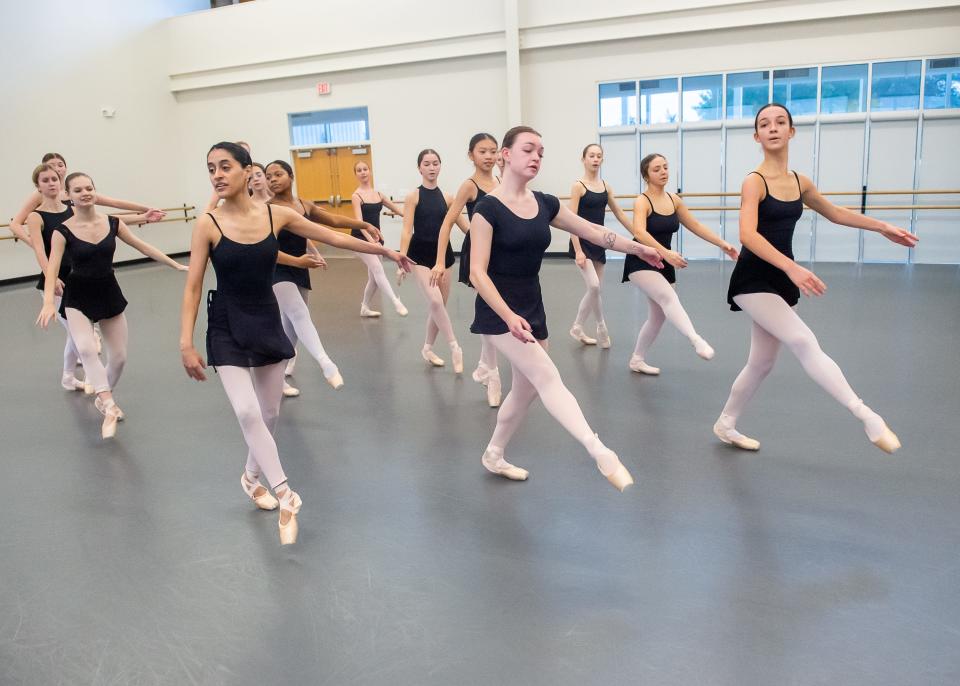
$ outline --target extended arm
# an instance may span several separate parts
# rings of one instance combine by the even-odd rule
[[[693,233],[702,239],[718,247],[729,257],[734,260],[738,259],[738,252],[735,247],[724,240],[717,234],[696,219],[680,197],[675,197],[676,209],[680,223]]]
[[[159,249],[133,234],[123,221],[120,219],[118,229],[118,238],[146,256],[179,271],[187,271],[187,267],[177,262],[168,256]]]
[[[372,236],[379,242],[381,236],[380,232],[375,227],[368,223],[323,210],[310,201],[303,201],[309,217],[312,221],[329,227],[361,230]]]
[[[597,245],[623,253],[636,255],[658,268],[662,268],[662,261],[657,250],[630,240],[598,225],[593,224],[573,213],[568,208],[561,205],[557,214],[552,221],[551,225]]]
[[[96,204],[102,206],[142,213],[149,212],[152,208],[148,206],[130,201],[111,198],[98,193],[96,197]]]

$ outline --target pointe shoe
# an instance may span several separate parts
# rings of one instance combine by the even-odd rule
[[[334,390],[338,390],[344,386],[344,381],[342,376],[337,369],[330,376],[326,376],[325,378],[327,382]]]
[[[611,346],[611,341],[607,327],[605,324],[597,324],[597,343],[600,348],[605,349],[609,349]]]
[[[434,367],[443,367],[445,364],[444,360],[435,354],[429,346],[425,346],[421,351],[421,354],[424,360]]]
[[[85,389],[85,384],[83,381],[79,380],[72,374],[64,374],[61,380],[61,384],[64,389],[71,392],[82,391]]]
[[[395,300],[394,305],[395,309],[398,315],[404,317],[408,315],[408,310],[403,304],[400,300]]]
[[[283,394],[284,397],[298,397],[300,394],[300,390],[297,388],[284,381]]]
[[[474,381],[480,384],[485,386],[487,383],[487,378],[489,371],[482,363],[478,363],[477,368],[472,372],[471,376]]]
[[[745,436],[729,426],[720,417],[713,427],[713,432],[715,436],[725,443],[747,451],[759,451],[760,443],[755,439]]]
[[[884,427],[884,432],[880,437],[875,440],[872,440],[872,443],[885,452],[891,454],[897,451],[901,446],[901,442],[895,433],[887,427]]]
[[[570,336],[575,340],[585,345],[596,345],[598,340],[587,336],[583,330],[582,326],[579,324],[574,324],[569,331]]]
[[[697,355],[706,360],[710,360],[714,357],[715,353],[714,349],[701,337],[698,336],[691,341]]]
[[[288,360],[285,369],[285,377],[289,377],[293,375],[296,361],[297,359],[297,354],[295,353],[293,357]]]
[[[377,318],[381,316],[381,312],[370,309],[366,304],[362,304],[360,311],[360,316],[367,318]]]
[[[451,346],[451,353],[453,369],[456,374],[462,374],[464,368],[463,363],[463,350],[457,345]]]
[[[609,483],[622,493],[626,488],[634,484],[633,477],[621,462],[611,474],[603,474]]]
[[[95,407],[105,416],[101,428],[101,433],[102,439],[109,439],[115,437],[120,414],[119,408],[113,400],[109,400],[104,403],[98,396],[95,401]]]
[[[660,374],[661,369],[648,364],[641,358],[637,355],[633,354],[629,362],[629,370],[642,374],[655,376]]]
[[[602,444],[598,436],[594,434],[592,441],[588,441],[588,450],[597,462],[597,468],[614,487],[621,492],[634,483],[633,478],[614,452]],[[608,467],[604,471],[604,463]]]
[[[296,516],[300,511],[302,504],[302,500],[298,494],[287,488],[279,500],[279,503],[281,515],[278,521],[281,545],[290,545],[296,543],[298,535],[298,526]],[[282,521],[284,512],[289,512],[291,515],[287,523],[283,525]]]
[[[486,378],[486,386],[488,405],[495,408],[500,406],[502,399],[501,381],[498,370],[496,368],[489,371]]]
[[[259,480],[253,481],[248,480],[246,472],[241,475],[241,485],[244,491],[256,505],[260,509],[269,511],[278,508],[279,502]],[[258,489],[262,489],[263,493],[257,497],[255,494]]]
[[[484,453],[481,459],[482,465],[490,472],[504,477],[511,480],[524,481],[528,478],[529,474],[527,470],[518,467],[507,462],[501,453],[488,448]]]
[[[93,385],[84,381],[83,391],[85,395],[94,395],[95,391]]]

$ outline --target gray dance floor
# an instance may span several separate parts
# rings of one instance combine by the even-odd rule
[[[478,461],[496,419],[470,375],[426,368],[420,357],[425,307],[411,281],[400,290],[411,316],[362,321],[357,314],[365,273],[359,261],[343,258],[316,279],[311,307],[325,344],[345,376],[346,388],[334,393],[311,360],[301,357],[294,380],[304,394],[284,403],[277,439],[291,482],[304,498],[298,545],[280,549],[275,513],[258,512],[238,487],[245,444],[216,376],[200,385],[185,377],[177,350],[182,275],[158,266],[125,267],[118,276],[129,300],[130,354],[117,396],[128,417],[113,442],[99,441],[99,416],[88,399],[59,389],[62,329],[35,330],[40,295],[28,285],[0,288],[3,330],[0,528],[0,684],[40,684],[687,685],[908,685],[960,683],[960,270],[953,266],[817,265],[830,290],[818,301],[802,301],[799,311],[865,401],[886,417],[905,447],[892,457],[871,446],[857,421],[810,381],[786,351],[739,425],[763,443],[759,454],[738,452],[715,441],[710,429],[748,352],[747,316],[728,312],[724,299],[729,266],[696,262],[680,276],[680,294],[697,328],[718,350],[712,363],[702,359],[667,325],[648,360],[664,370],[659,379],[629,373],[626,365],[646,307],[633,287],[621,286],[618,261],[606,273],[604,300],[614,348],[580,348],[566,334],[583,286],[569,261],[549,261],[542,271],[554,358],[592,425],[632,470],[638,485],[621,495],[608,485],[581,448],[536,404],[508,454],[532,473],[528,483],[513,483],[486,474]],[[468,334],[473,295],[458,284],[449,307],[471,367],[480,343]]]

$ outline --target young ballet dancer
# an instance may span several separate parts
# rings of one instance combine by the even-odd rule
[[[304,265],[278,265],[274,279],[274,291],[282,313],[284,329],[295,348],[300,341],[320,366],[326,380],[336,390],[344,385],[342,375],[325,350],[307,307],[307,298],[310,288],[309,268],[326,265],[308,239],[293,232],[281,230],[278,235],[279,250],[290,256],[306,260]],[[269,186],[273,196],[271,204],[287,207],[311,221],[332,227],[366,231],[378,241],[381,237],[379,231],[368,223],[324,211],[310,201],[294,197],[292,193],[293,171],[289,164],[282,160],[275,160],[267,165]]]
[[[220,204],[221,200],[215,191],[212,191],[210,198],[204,209],[204,213],[208,213],[212,211]],[[250,144],[245,141],[236,141],[236,144],[243,148],[252,158],[252,150]],[[248,185],[248,193],[251,190]]]
[[[438,239],[436,259],[431,275],[431,286],[439,287],[446,272],[445,256],[449,243],[452,228],[466,206],[468,221],[472,219],[477,202],[499,184],[492,171],[496,165],[499,145],[490,133],[477,133],[469,140],[468,157],[474,166],[474,174],[462,183],[445,215]],[[481,336],[481,353],[478,365],[472,374],[472,378],[486,387],[487,399],[490,407],[498,407],[501,402],[501,382],[497,365],[496,350],[485,336]],[[469,276],[471,238],[467,229],[460,252],[459,281],[472,288]]]
[[[403,216],[402,209],[373,187],[370,167],[366,162],[361,160],[354,165],[354,172],[359,185],[350,198],[356,220],[368,223],[380,230],[380,217],[384,206],[398,216]],[[368,279],[364,290],[359,316],[374,318],[381,316],[381,312],[374,310],[371,306],[373,297],[378,289],[391,301],[396,312],[401,316],[408,316],[408,310],[396,295],[387,277],[380,258],[372,255],[358,254],[359,258],[367,268]],[[364,240],[373,240],[372,236],[361,230],[351,229],[351,236]]]
[[[166,215],[164,211],[141,204],[123,200],[111,198],[98,193],[95,200],[96,205],[131,211],[144,214],[130,219],[130,224],[139,223],[148,216],[153,217],[160,217],[152,221],[158,221]],[[13,234],[28,245],[32,245],[24,225],[29,213],[36,209],[43,200],[39,192],[35,190],[26,200],[21,208],[10,222],[10,229]],[[67,167],[64,157],[58,153],[46,153],[42,159],[42,164],[50,164],[55,168],[62,181],[67,177]],[[64,182],[62,191],[61,200],[69,204]]]
[[[249,449],[241,486],[259,508],[269,510],[280,507],[279,528],[281,544],[295,543],[298,531],[296,516],[302,504],[300,496],[289,487],[272,434],[279,413],[286,361],[293,356],[293,346],[283,329],[278,302],[273,289],[273,275],[279,252],[277,234],[283,230],[304,238],[320,241],[340,248],[387,256],[406,271],[411,267],[408,259],[378,244],[361,241],[316,224],[291,208],[271,203],[264,205],[254,202],[246,191],[253,164],[245,148],[230,142],[215,143],[206,156],[211,185],[223,203],[213,211],[198,218],[191,240],[191,261],[182,303],[180,344],[183,366],[190,377],[203,382],[206,363],[192,343],[207,261],[212,261],[217,278],[217,290],[208,293],[207,361],[217,370]],[[275,499],[259,481],[262,472],[277,497]]]
[[[900,448],[900,441],[880,416],[867,407],[852,389],[837,364],[822,351],[814,334],[792,308],[797,304],[801,292],[807,296],[821,296],[827,287],[815,274],[794,261],[792,249],[793,231],[805,205],[836,224],[877,232],[892,242],[909,247],[917,243],[917,237],[896,226],[834,205],[822,196],[810,179],[788,169],[789,140],[795,135],[791,113],[781,104],[771,103],[759,109],[755,119],[755,139],[762,147],[763,161],[742,183],[739,229],[743,248],[731,276],[727,299],[732,311],[745,311],[752,320],[751,345],[747,364],[734,382],[728,399],[713,429],[716,436],[725,443],[747,450],[759,450],[759,442],[736,431],[736,423],[746,405],[774,365],[781,344],[786,345],[797,358],[810,377],[862,422],[869,440],[886,452],[891,453]]]
[[[460,374],[463,370],[463,352],[457,341],[446,307],[450,289],[449,270],[456,261],[449,243],[443,256],[444,274],[437,287],[431,287],[431,267],[436,261],[440,228],[453,198],[441,191],[436,182],[442,165],[439,154],[433,149],[424,149],[418,154],[417,163],[422,179],[422,184],[405,198],[400,253],[410,257],[416,264],[413,270],[413,277],[429,305],[425,339],[421,354],[424,360],[434,367],[442,367],[446,363],[431,349],[438,333],[442,332],[450,347],[454,372]],[[457,222],[461,227],[467,222],[461,217],[457,217]],[[398,274],[398,280],[402,279],[402,274]]]
[[[601,294],[603,274],[606,262],[605,246],[580,241],[579,237],[575,235],[570,238],[567,256],[574,258],[587,289],[580,303],[575,320],[570,330],[571,337],[586,345],[598,345],[602,348],[609,348],[611,344],[609,333],[603,316]],[[628,231],[632,230],[631,222],[617,203],[613,189],[600,178],[600,170],[603,160],[603,148],[598,144],[590,144],[583,149],[582,160],[584,171],[583,177],[573,184],[569,206],[572,211],[589,222],[603,226],[608,204],[616,218]],[[585,334],[583,326],[592,314],[596,322],[596,339]]]
[[[551,240],[550,225],[587,241],[642,258],[659,267],[661,262],[657,251],[583,219],[561,205],[556,197],[526,188],[537,175],[544,151],[540,135],[528,126],[510,128],[504,137],[501,150],[504,160],[502,184],[478,202],[470,228],[473,237],[470,277],[478,292],[471,332],[488,336],[498,352],[511,362],[513,383],[498,413],[497,425],[481,460],[487,470],[512,480],[526,480],[528,472],[507,462],[504,452],[510,440],[522,422],[532,401],[539,396],[548,412],[587,450],[604,476],[621,492],[634,481],[614,452],[605,446],[587,423],[576,400],[564,384],[546,349],[548,333],[538,274],[544,254]]]
[[[713,359],[714,349],[697,334],[673,287],[676,281],[675,269],[687,267],[687,261],[672,248],[672,238],[682,225],[704,240],[718,247],[733,260],[737,259],[738,251],[695,218],[679,196],[665,192],[665,186],[669,179],[668,162],[662,154],[654,153],[642,158],[640,165],[641,176],[647,184],[647,190],[635,199],[633,217],[633,234],[636,240],[657,250],[665,263],[662,270],[656,270],[643,261],[631,256],[625,258],[622,282],[631,282],[646,295],[648,302],[648,318],[641,328],[629,364],[631,370],[643,374],[658,375],[661,370],[646,363],[646,354],[666,320],[671,322],[692,344],[697,355],[706,360]]]
[[[58,313],[66,319],[69,333],[82,360],[87,382],[92,385],[96,394],[95,406],[104,416],[100,435],[105,439],[115,436],[118,421],[125,417],[112,396],[125,364],[128,332],[124,311],[127,304],[116,279],[112,264],[118,238],[148,257],[182,271],[188,269],[132,233],[123,221],[115,217],[98,214],[95,210],[97,196],[93,180],[86,173],[74,172],[66,177],[65,185],[74,213],[54,229],[46,268],[43,306],[37,321],[44,329]],[[108,362],[105,368],[98,355],[92,326],[99,322],[106,349]],[[65,279],[61,301],[58,308],[55,297],[61,262],[67,259],[71,268]]]

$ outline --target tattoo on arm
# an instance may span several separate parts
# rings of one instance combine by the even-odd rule
[[[604,233],[603,241],[607,248],[613,248],[616,240],[616,233],[608,231]]]

